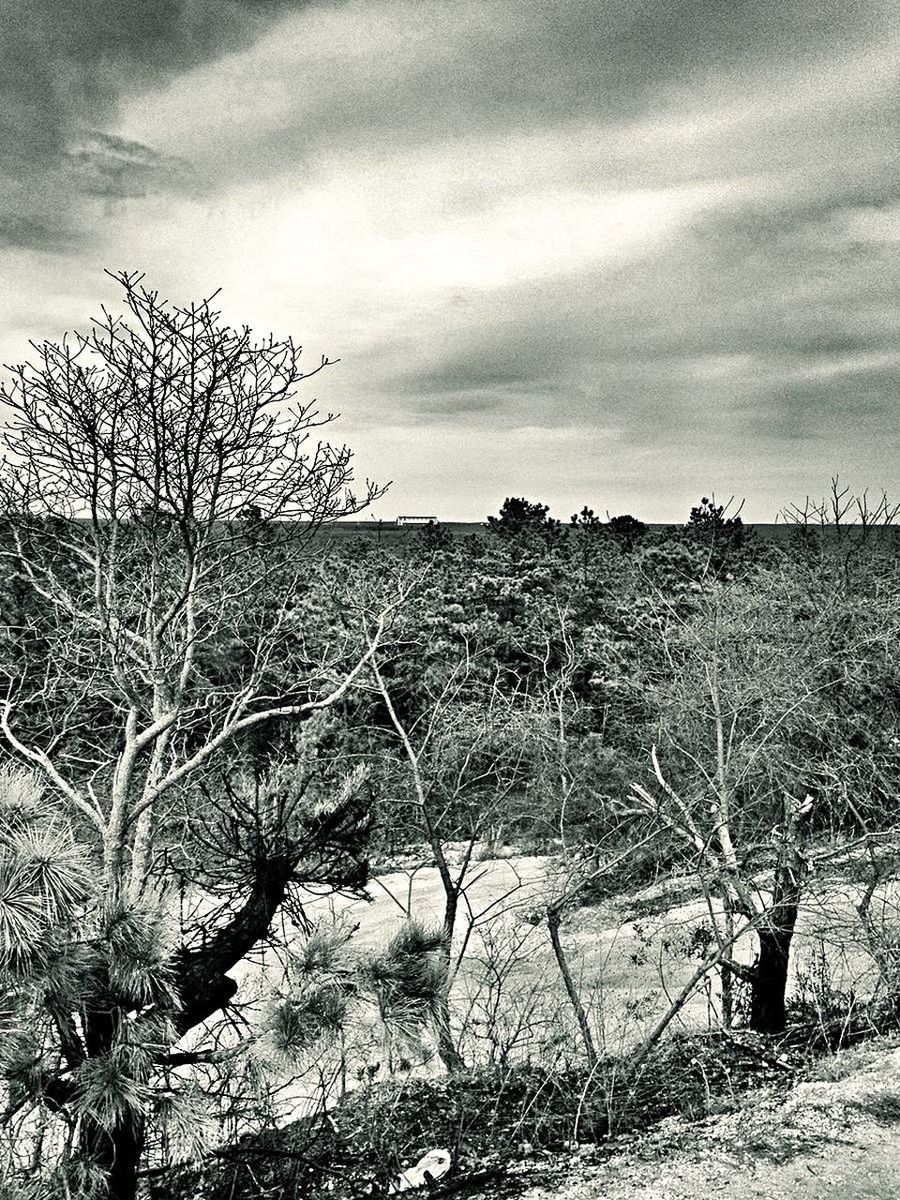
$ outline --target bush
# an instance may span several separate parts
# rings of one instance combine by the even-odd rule
[[[716,1032],[702,1035],[677,1035],[659,1044],[637,1070],[632,1071],[627,1060],[606,1059],[592,1072],[580,1065],[554,1070],[529,1065],[475,1070],[461,1076],[368,1085],[351,1095],[331,1111],[255,1137],[247,1137],[196,1167],[158,1176],[152,1184],[151,1200],[293,1200],[297,1198],[347,1200],[370,1188],[379,1195],[402,1170],[436,1147],[450,1151],[456,1185],[501,1174],[507,1165],[533,1150],[562,1150],[576,1143],[599,1143],[616,1133],[638,1132],[675,1113],[695,1120],[732,1103],[735,1094],[749,1087],[789,1082],[806,1057],[802,1048],[786,1049],[757,1034]]]

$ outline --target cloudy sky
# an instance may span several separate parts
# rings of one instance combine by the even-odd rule
[[[342,361],[307,386],[326,408],[342,412],[338,435],[356,450],[359,473],[394,482],[377,515],[422,511],[445,519],[480,520],[511,493],[545,501],[562,518],[583,505],[655,520],[682,519],[701,493],[745,496],[750,519],[771,520],[782,504],[824,491],[835,471],[854,486],[900,491],[900,10],[895,0],[340,0],[3,0],[0,40],[0,351],[4,363],[28,357],[28,338],[57,337],[116,299],[102,268],[139,268],[167,296],[181,303],[223,287],[222,308],[231,321],[298,337],[313,364],[323,352]]]

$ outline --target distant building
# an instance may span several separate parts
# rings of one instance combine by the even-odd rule
[[[397,526],[414,525],[426,525],[430,523],[437,523],[437,517],[433,516],[409,515],[399,515],[396,519]]]

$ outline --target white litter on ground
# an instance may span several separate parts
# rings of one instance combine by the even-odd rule
[[[397,1193],[422,1187],[443,1177],[449,1170],[451,1162],[451,1157],[448,1151],[441,1149],[436,1149],[423,1156],[416,1165],[402,1172],[396,1183],[389,1187],[389,1193]]]

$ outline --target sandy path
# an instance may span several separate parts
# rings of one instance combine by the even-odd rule
[[[437,868],[427,867],[408,872],[400,871],[376,876],[369,884],[370,901],[333,897],[326,899],[311,897],[306,905],[308,914],[312,919],[334,912],[360,922],[358,943],[367,946],[381,946],[400,925],[407,909],[425,925],[439,924],[443,915],[444,894]],[[489,917],[514,914],[536,903],[543,889],[549,858],[536,856],[489,860],[472,864],[468,873],[464,899],[460,909],[459,926],[463,930],[467,917],[466,905],[470,906],[472,915],[483,920]]]

